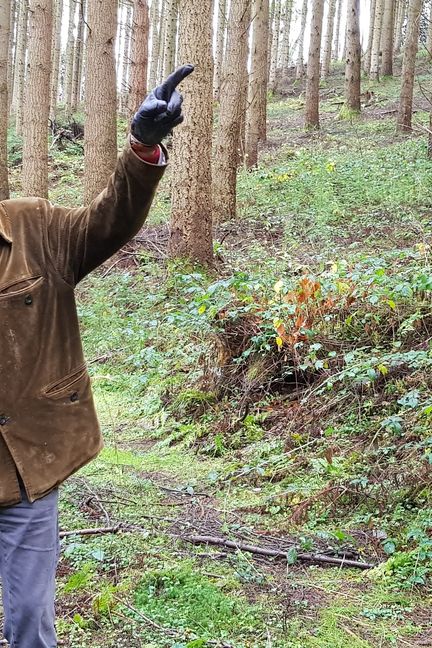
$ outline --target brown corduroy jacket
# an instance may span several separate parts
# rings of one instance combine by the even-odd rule
[[[66,209],[41,199],[19,199],[0,202],[0,506],[13,505],[21,500],[16,470],[22,478],[30,501],[39,499],[96,456],[103,446],[81,344],[74,292],[77,283],[107,259],[139,231],[148,213],[159,181],[164,171],[164,166],[150,165],[140,159],[127,144],[107,187],[87,208]]]

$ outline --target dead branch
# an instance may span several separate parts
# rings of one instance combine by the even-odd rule
[[[121,525],[116,526],[108,527],[104,527],[84,529],[80,529],[69,531],[61,531],[59,535],[60,538],[69,537],[75,535],[87,536],[98,535],[115,534],[127,529]]]

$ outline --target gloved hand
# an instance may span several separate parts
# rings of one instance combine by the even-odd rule
[[[176,88],[186,77],[192,73],[194,69],[194,65],[186,65],[179,68],[169,76],[163,84],[152,91],[140,107],[133,119],[131,126],[131,133],[138,141],[147,146],[153,146],[158,144],[170,133],[172,129],[183,121],[182,109],[181,109],[183,98]]]

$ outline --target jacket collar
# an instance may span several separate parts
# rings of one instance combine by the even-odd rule
[[[9,243],[12,243],[12,232],[10,220],[8,215],[2,204],[0,202],[0,237]]]

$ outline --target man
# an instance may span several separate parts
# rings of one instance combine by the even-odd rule
[[[57,644],[54,622],[55,573],[58,557],[58,486],[72,474],[95,457],[101,449],[102,443],[81,345],[74,295],[76,284],[113,254],[139,231],[147,216],[159,181],[166,165],[166,152],[160,145],[163,138],[182,121],[182,98],[175,87],[193,71],[193,66],[183,66],[171,75],[164,84],[151,92],[134,117],[129,141],[105,190],[88,207],[68,210],[36,198],[0,202],[0,564],[5,622],[4,635],[11,648],[55,648]]]

